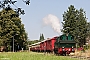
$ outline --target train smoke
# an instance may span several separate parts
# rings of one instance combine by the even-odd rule
[[[61,32],[61,28],[59,19],[54,15],[50,14],[45,17],[43,19],[44,24],[47,25],[51,26],[54,30],[55,31],[60,34]]]

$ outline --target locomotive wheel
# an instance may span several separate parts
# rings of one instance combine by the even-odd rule
[[[65,56],[66,56],[66,51],[63,51],[62,55]]]

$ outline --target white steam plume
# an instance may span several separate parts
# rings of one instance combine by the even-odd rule
[[[45,25],[50,25],[56,32],[60,34],[61,32],[61,27],[59,19],[54,15],[51,14],[47,15],[47,16],[43,18],[43,21]]]

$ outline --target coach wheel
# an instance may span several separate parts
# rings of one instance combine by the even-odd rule
[[[58,49],[54,49],[54,54],[58,54]]]

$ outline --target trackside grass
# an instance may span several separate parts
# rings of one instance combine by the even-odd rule
[[[52,55],[48,54],[41,53],[29,52],[13,52],[15,53],[11,52],[1,52],[0,55],[0,60],[77,60],[79,59],[74,59],[69,57],[63,56],[57,56],[50,54]]]

